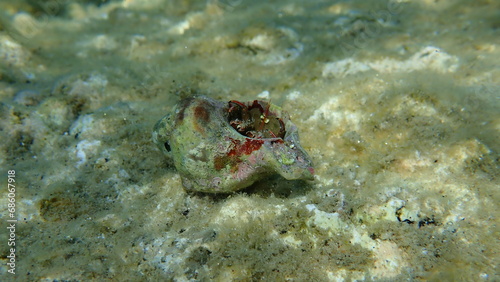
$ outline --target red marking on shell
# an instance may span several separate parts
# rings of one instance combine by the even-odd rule
[[[206,108],[202,105],[197,105],[194,110],[194,114],[197,119],[202,121],[206,123],[209,122],[210,118],[210,112],[206,110]]]
[[[308,169],[311,174],[314,175],[315,172],[313,167],[309,167]]]
[[[242,161],[240,157],[244,155],[249,155],[253,152],[260,149],[265,140],[247,138],[243,143],[239,140],[234,139],[230,138],[231,144],[228,153],[225,155],[220,155],[215,157],[214,162],[214,168],[218,171],[224,168],[229,164],[232,172],[236,171],[239,165]]]
[[[246,138],[242,145],[239,140],[237,140],[231,139],[232,145],[232,149],[228,152],[228,156],[235,156],[248,155],[252,153],[254,151],[260,149],[260,148],[264,142],[263,140],[259,139],[254,139]]]

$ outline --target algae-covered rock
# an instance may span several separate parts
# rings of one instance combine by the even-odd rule
[[[188,190],[215,193],[222,193],[233,192],[244,188],[265,177],[277,173],[289,180],[297,179],[312,180],[314,171],[310,158],[300,145],[297,128],[290,120],[288,114],[278,107],[267,102],[257,100],[245,103],[235,101],[223,102],[204,97],[192,97],[183,100],[175,107],[174,112],[166,115],[155,125],[153,133],[153,140],[177,169],[182,177],[184,187]]]

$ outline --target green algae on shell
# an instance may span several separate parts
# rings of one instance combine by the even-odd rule
[[[279,174],[289,180],[312,180],[314,175],[312,161],[299,142],[297,127],[290,120],[289,115],[279,107],[267,102],[258,100],[245,103],[235,101],[223,102],[202,96],[187,98],[181,101],[175,108],[173,112],[168,114],[158,121],[153,130],[153,139],[162,152],[166,155],[168,162],[176,167],[182,179],[183,185],[187,190],[214,193],[225,193],[237,191],[251,185],[256,181],[273,174]]]

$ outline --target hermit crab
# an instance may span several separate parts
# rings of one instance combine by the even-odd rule
[[[204,96],[187,98],[183,100],[174,108],[173,112],[168,114],[159,120],[154,127],[153,134],[153,140],[166,156],[168,161],[175,166],[181,177],[185,190],[212,193],[224,193],[235,192],[251,185],[255,182],[273,174],[279,174],[286,179],[291,180],[299,179],[306,180],[313,180],[314,172],[312,161],[299,142],[298,132],[297,128],[291,121],[288,114],[279,107],[265,101],[255,100],[251,102],[241,102],[233,100],[226,102],[215,100]]]

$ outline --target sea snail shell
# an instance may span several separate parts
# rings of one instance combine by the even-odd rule
[[[314,173],[312,162],[304,149],[300,146],[297,128],[290,120],[288,114],[278,107],[267,102],[256,100],[244,103],[236,101],[224,102],[201,96],[184,99],[175,107],[174,112],[167,115],[158,121],[153,130],[153,140],[167,157],[168,161],[176,167],[182,179],[182,183],[186,190],[213,193],[225,193],[237,191],[246,187],[263,178],[276,173],[289,180],[297,179],[312,180]]]

